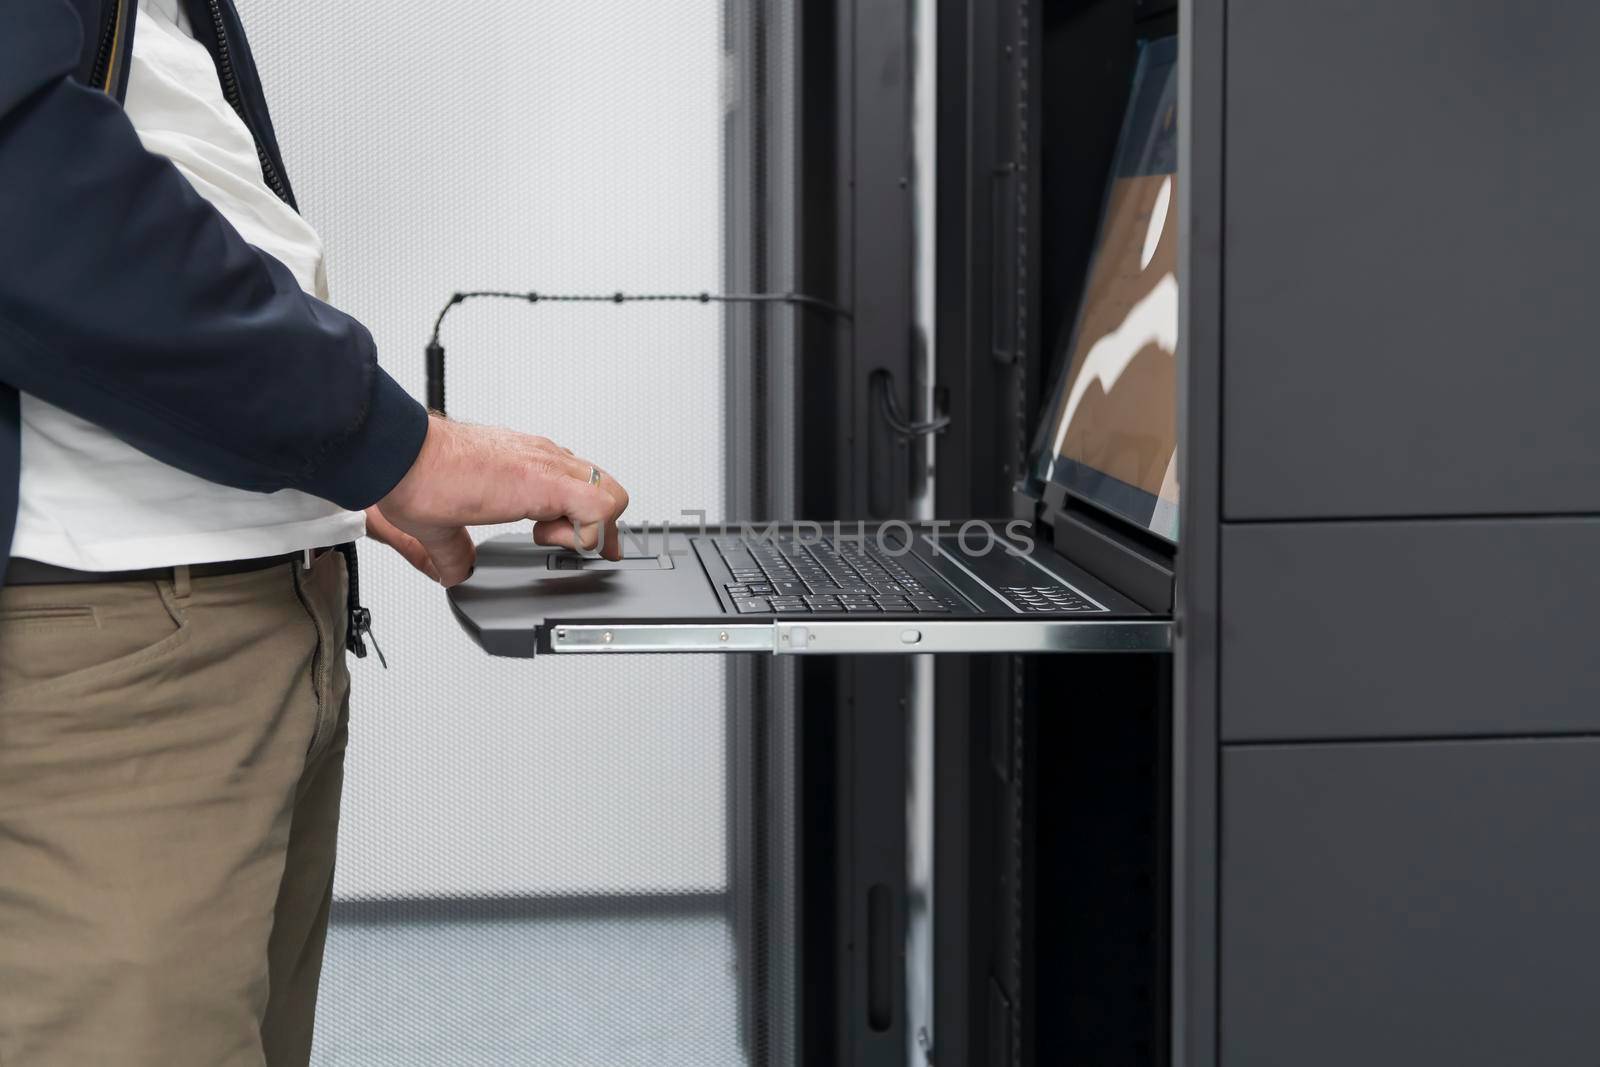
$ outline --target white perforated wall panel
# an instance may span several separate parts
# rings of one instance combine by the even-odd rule
[[[364,593],[391,669],[358,662],[336,897],[345,911],[330,936],[317,1043],[318,1064],[729,1064],[750,1062],[738,999],[734,933],[726,917],[728,768],[725,668],[716,658],[492,661],[456,628],[441,593],[376,544],[363,546]],[[240,0],[299,201],[326,240],[334,302],[373,329],[386,367],[420,399],[424,345],[438,309],[455,289],[717,291],[724,276],[724,45],[722,0],[482,0],[471,5],[367,0]],[[723,312],[698,306],[539,306],[482,302],[456,309],[445,326],[450,414],[543,433],[608,467],[631,489],[634,520],[669,520],[692,508],[720,519],[724,499]]]
[[[301,207],[325,236],[334,301],[373,329],[386,367],[420,398],[424,347],[435,313],[455,289],[718,289],[721,271],[721,10],[719,0],[683,0],[666,5],[597,0],[504,0],[470,5],[345,0],[338,4],[248,0],[241,2]],[[391,670],[358,663],[340,897],[705,889],[723,885],[722,673],[715,663],[665,659],[587,663],[493,661],[471,646],[450,617],[441,595],[378,545],[364,547],[366,593]],[[541,306],[483,303],[461,306],[445,325],[451,414],[543,433],[608,467],[631,489],[634,518],[671,518],[687,507],[719,512],[723,491],[720,313],[697,305]]]

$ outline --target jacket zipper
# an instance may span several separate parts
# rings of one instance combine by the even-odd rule
[[[252,133],[264,179],[279,199],[293,206],[285,185],[276,167],[255,131],[243,107],[242,96],[233,64],[229,40],[220,0],[207,0],[217,44],[217,64],[225,99]],[[346,560],[348,579],[348,623],[346,648],[358,658],[364,658],[368,655],[367,641],[371,640],[381,663],[387,668],[386,660],[371,635],[372,615],[360,602],[358,561],[355,543],[338,546]]]
[[[220,0],[207,0],[218,47],[217,62],[225,99],[254,135],[254,131],[244,109],[238,82],[234,69],[226,26],[222,12]],[[286,203],[291,202],[286,187],[273,162],[258,137],[253,136],[263,176],[274,193]]]
[[[372,633],[372,612],[361,604],[359,590],[359,567],[357,547],[354,542],[338,545],[338,549],[345,558],[347,569],[348,593],[347,603],[348,613],[348,627],[346,637],[346,648],[358,658],[365,658],[368,653],[366,642],[370,640],[381,665],[387,670],[386,658]]]
[[[119,36],[125,12],[123,0],[114,0],[111,12],[104,20],[94,62],[91,71],[90,84],[96,86],[109,93],[111,89],[111,78],[114,49]]]
[[[279,199],[293,207],[287,188],[275,164],[256,133],[243,106],[242,96],[233,63],[227,29],[219,0],[207,0],[217,44],[217,65],[225,99],[252,134],[264,180]],[[381,662],[387,667],[383,654],[371,635],[372,613],[360,603],[358,562],[355,543],[338,546],[346,559],[348,578],[348,627],[346,643],[347,649],[361,659],[368,654],[367,641],[371,640]],[[128,0],[112,0],[112,12],[103,23],[89,82],[110,93],[116,51],[124,26]]]

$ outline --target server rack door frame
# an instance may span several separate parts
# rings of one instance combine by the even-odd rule
[[[1218,934],[1219,682],[1218,653],[1221,565],[1221,394],[1224,95],[1225,0],[1180,0],[1180,172],[1185,176],[1179,190],[1181,258],[1179,413],[1182,551],[1178,569],[1174,671],[1171,1067],[1213,1067],[1218,1061]]]
[[[802,63],[806,85],[802,131],[807,226],[801,280],[807,292],[832,296],[851,316],[829,327],[807,327],[800,370],[800,518],[821,521],[904,517],[909,507],[912,450],[881,417],[873,390],[876,375],[887,374],[904,410],[915,411],[910,394],[913,379],[912,0],[807,0]],[[809,1059],[852,1067],[905,1067],[911,1039],[906,1027],[907,806],[909,722],[906,703],[908,663],[844,659],[800,665],[804,890],[804,1038]]]

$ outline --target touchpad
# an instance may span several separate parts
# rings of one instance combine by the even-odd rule
[[[547,557],[547,569],[559,571],[612,571],[635,570],[669,570],[675,567],[670,555],[626,554],[619,560],[586,557],[570,551],[553,553]]]

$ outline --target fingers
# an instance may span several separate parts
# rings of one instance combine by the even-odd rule
[[[628,494],[617,480],[583,458],[566,452],[564,470],[568,475],[581,481],[585,487],[602,489],[610,499],[612,507],[605,517],[592,521],[585,515],[568,512],[567,517],[573,519],[577,530],[577,542],[584,551],[593,550],[597,544],[606,547],[618,545],[617,519],[629,504]],[[605,555],[612,556],[608,550]]]
[[[552,547],[575,547],[576,541],[570,522],[564,518],[554,520],[546,520],[535,523],[533,530],[533,539],[537,545]]]
[[[627,494],[612,478],[602,475],[599,484],[590,484],[589,476],[592,465],[578,457],[561,455],[552,459],[553,484],[548,487],[551,497],[548,501],[549,511],[544,514],[532,513],[527,516],[536,520],[549,519],[559,515],[573,520],[586,534],[586,546],[591,548],[604,524],[615,522],[627,505]]]
[[[597,465],[585,458],[576,455],[564,449],[564,454],[556,460],[565,473],[586,485],[590,485],[591,471],[600,478],[595,487],[605,491],[616,506],[616,514],[620,515],[629,505],[629,497],[626,491],[617,480]]]
[[[575,511],[567,511],[565,527],[555,526],[552,530],[566,529],[571,535],[571,543],[566,546],[592,552],[598,546],[605,557],[619,560],[621,553],[617,520],[629,503],[628,494],[618,481],[584,458],[564,450],[564,456],[557,461],[566,475],[579,483],[586,490],[602,490],[610,505],[603,516],[586,515]]]
[[[569,519],[544,520],[535,524],[533,535],[535,543],[548,546],[591,551],[595,546],[595,534],[591,528],[581,539]],[[601,551],[604,558],[616,560],[621,559],[621,546],[618,532],[614,523],[608,525]]]
[[[616,512],[618,516],[627,509],[631,500],[626,490],[615,478],[605,471],[597,467],[600,477],[599,485],[609,493],[616,505]]]

